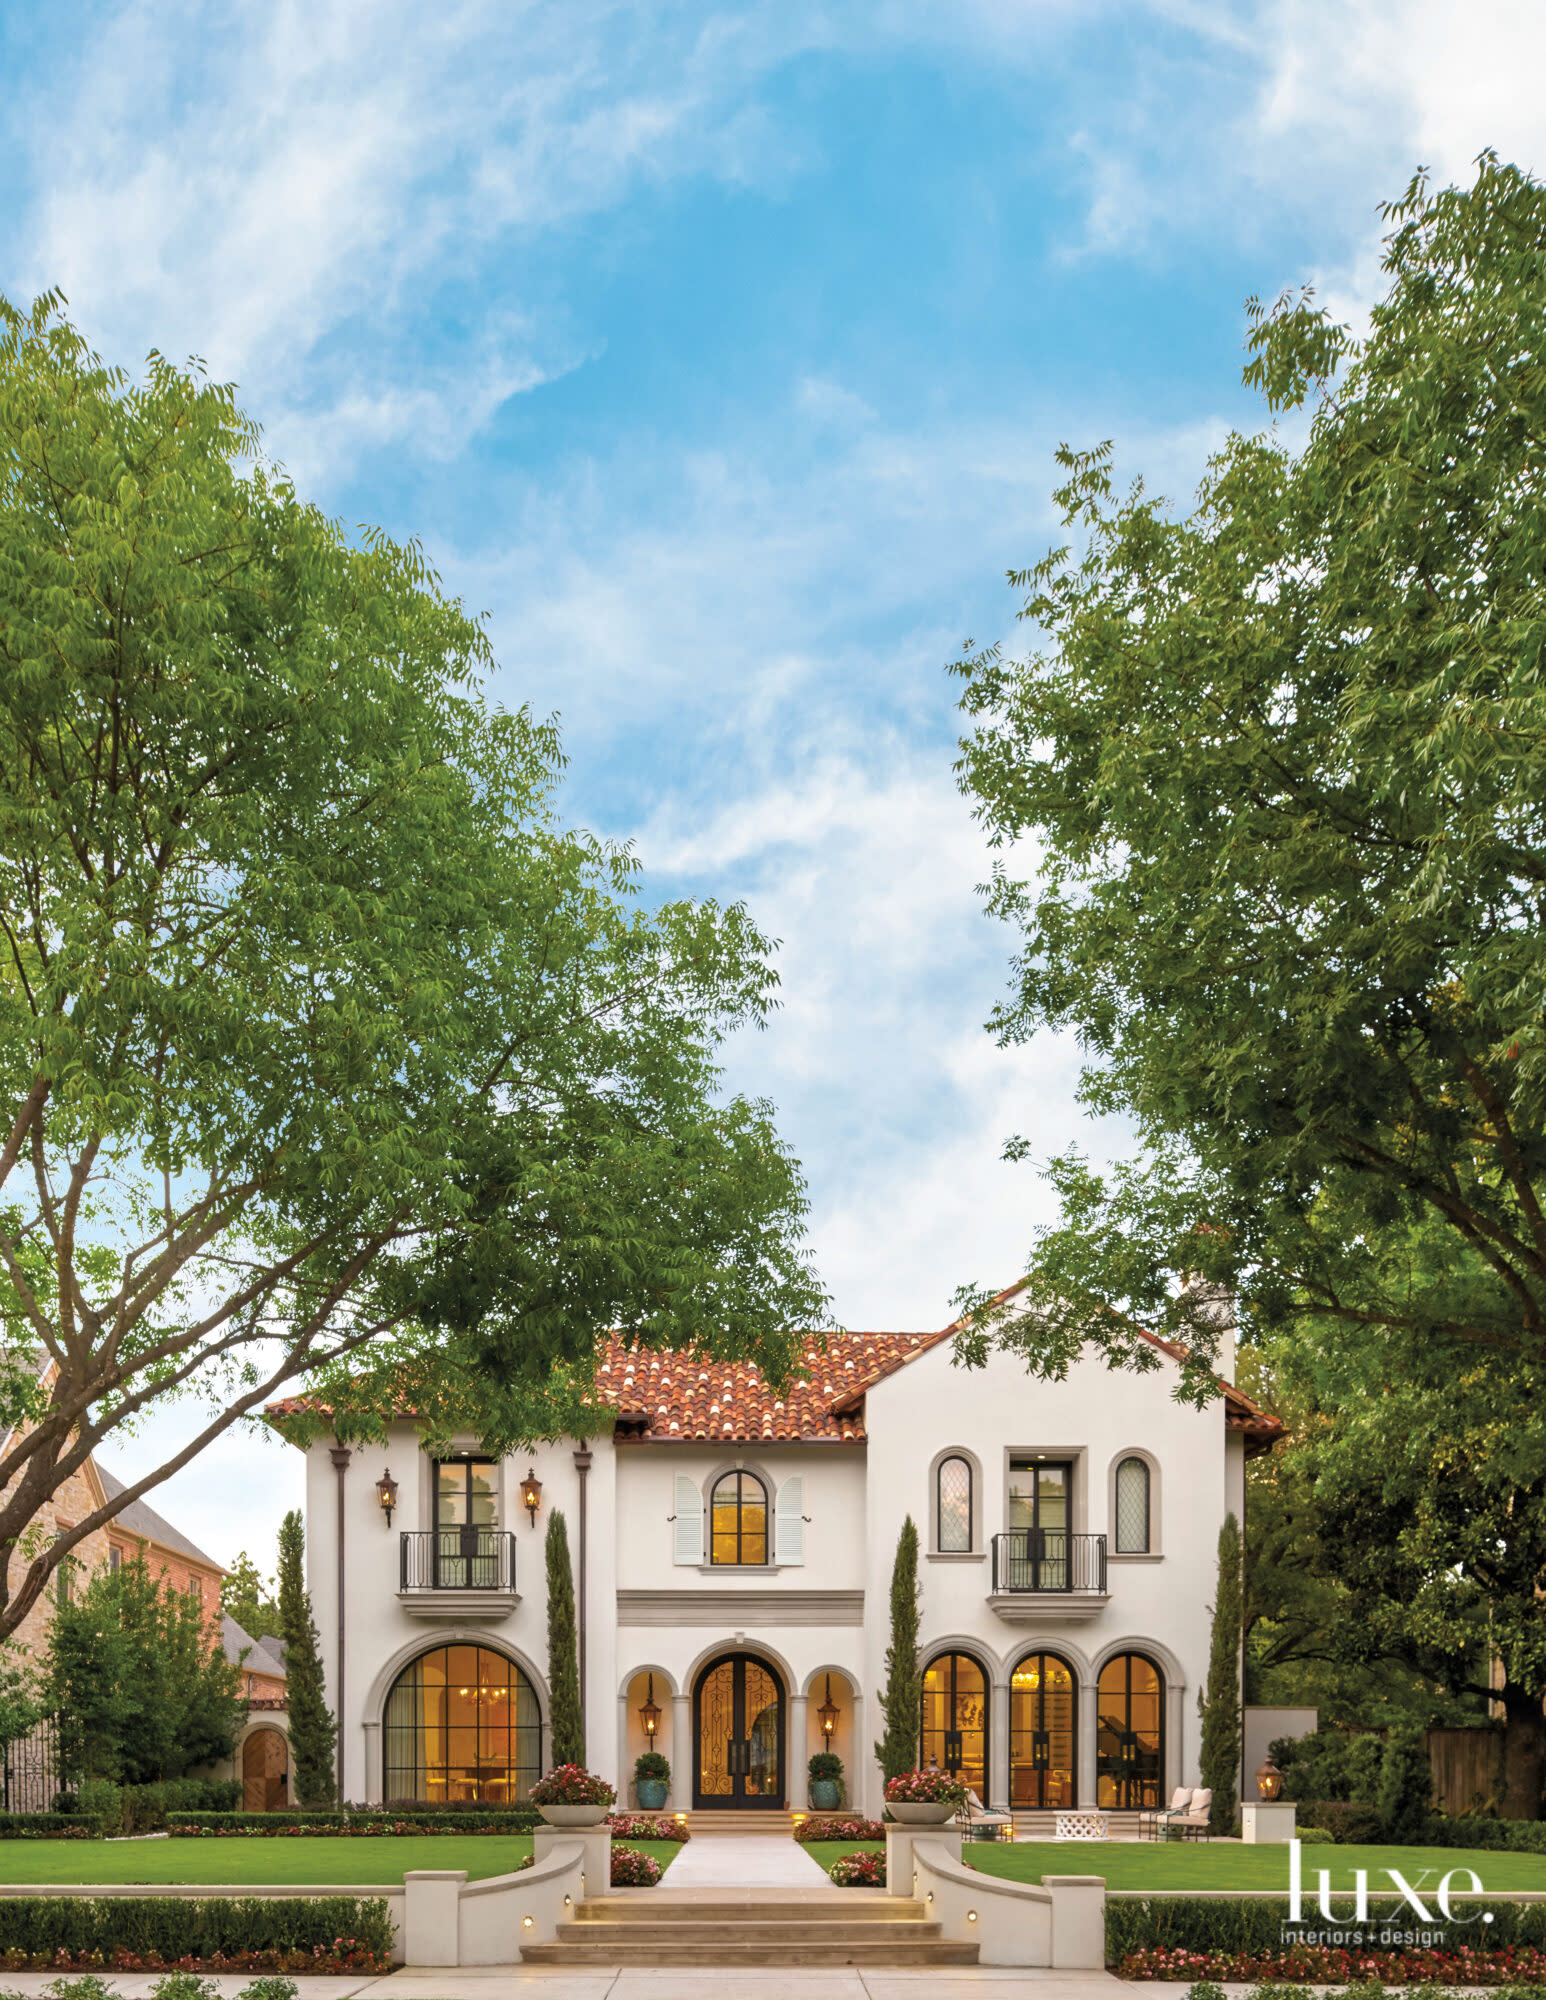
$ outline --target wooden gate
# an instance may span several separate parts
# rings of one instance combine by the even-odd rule
[[[272,1727],[262,1727],[252,1732],[242,1745],[242,1772],[244,1784],[243,1809],[248,1812],[266,1812],[284,1809],[288,1804],[288,1743],[282,1732]]]

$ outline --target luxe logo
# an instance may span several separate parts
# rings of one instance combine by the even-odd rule
[[[1470,1893],[1481,1894],[1484,1888],[1478,1873],[1465,1867],[1449,1870],[1430,1893],[1444,1922],[1466,1922],[1474,1919],[1454,1913],[1450,1905],[1451,1887],[1462,1876]],[[1296,1838],[1290,1842],[1289,1924],[1305,1924],[1302,1842]],[[1399,1870],[1386,1868],[1382,1872],[1424,1925],[1434,1925],[1438,1920],[1424,1904],[1419,1889],[1427,1890],[1425,1877],[1433,1871],[1424,1871],[1417,1888],[1410,1884]],[[1354,1871],[1355,1921],[1365,1924],[1369,1919],[1369,1871],[1360,1869]],[[1331,1907],[1331,1872],[1323,1868],[1318,1871],[1318,1906],[1321,1916],[1332,1922],[1338,1921]],[[1484,1913],[1481,1921],[1491,1922],[1491,1913]]]

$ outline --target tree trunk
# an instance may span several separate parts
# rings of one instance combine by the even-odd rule
[[[1539,1819],[1546,1794],[1546,1718],[1541,1694],[1510,1684],[1501,1691],[1505,1710],[1502,1814],[1510,1819]]]

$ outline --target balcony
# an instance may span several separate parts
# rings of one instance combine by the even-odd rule
[[[485,1527],[455,1527],[429,1531],[403,1532],[400,1537],[399,1601],[416,1617],[457,1621],[498,1619],[507,1615],[517,1606],[515,1535]]]
[[[1063,1530],[1021,1529],[993,1536],[991,1606],[1009,1622],[1026,1623],[1043,1621],[1074,1622],[1095,1617],[1108,1600],[1106,1536],[1098,1534],[1074,1534]]]

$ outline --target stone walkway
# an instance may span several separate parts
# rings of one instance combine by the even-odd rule
[[[996,1968],[838,1969],[794,1968],[598,1969],[581,1971],[515,1966],[449,1969],[415,1968],[376,1978],[304,1976],[296,1980],[301,2000],[785,2000],[953,2000],[1119,2000],[1132,1989],[1107,1974],[1016,1970]],[[107,1975],[109,1984],[122,2000],[149,2000],[156,1975]],[[18,1972],[3,1975],[5,1989],[38,2000],[56,1974]],[[213,1980],[224,2000],[234,2000],[253,1975],[222,1975]],[[1185,1988],[1154,1988],[1155,2000],[1183,2000]]]
[[[789,1835],[697,1835],[673,1858],[659,1890],[662,1894],[701,1889],[786,1888],[803,1891],[824,1890],[840,1895],[845,1892],[834,1889],[824,1869]]]

